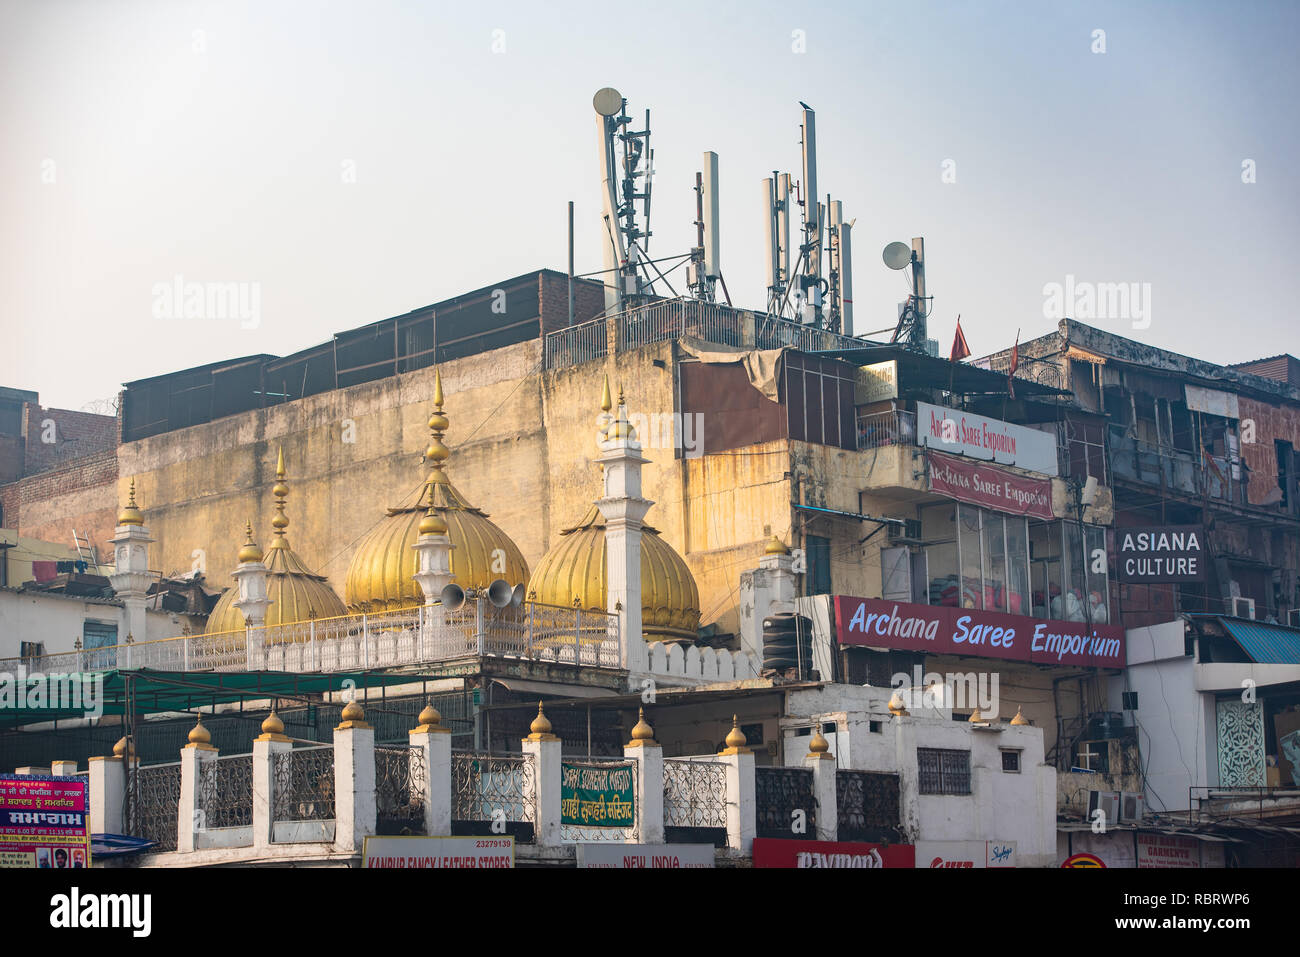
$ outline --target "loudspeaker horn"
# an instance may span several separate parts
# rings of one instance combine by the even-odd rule
[[[466,596],[463,588],[456,584],[450,583],[444,587],[440,594],[441,603],[444,609],[451,611],[455,611],[459,609],[464,605]]]
[[[510,604],[512,600],[512,589],[505,580],[498,579],[491,582],[487,591],[487,596],[492,605],[498,608],[503,608]]]
[[[525,588],[523,584],[517,584],[512,591],[511,602],[513,606],[518,607],[522,605],[525,599]]]

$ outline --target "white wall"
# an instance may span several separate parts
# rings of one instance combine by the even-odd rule
[[[89,601],[79,598],[45,593],[0,589],[0,658],[19,657],[21,642],[43,642],[47,655],[75,651],[74,642],[83,635],[86,620],[116,624],[120,643],[125,637],[124,609],[120,605]],[[181,634],[189,620],[186,616],[160,611],[150,611],[147,615],[149,640],[174,637]],[[191,630],[200,630],[201,626],[191,624]]]

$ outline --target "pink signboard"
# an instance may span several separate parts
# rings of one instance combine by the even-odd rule
[[[981,464],[930,451],[930,490],[967,503],[1007,513],[1051,520],[1055,518],[1052,508],[1052,492],[1050,479],[1034,479],[1016,475],[991,465]]]
[[[881,647],[935,654],[987,657],[1051,665],[1079,665],[1122,669],[1126,664],[1125,635],[1122,627],[1060,621],[969,609],[913,604],[887,600],[834,596],[837,637],[840,645]]]
[[[90,866],[90,844],[86,779],[78,777],[37,777],[0,775],[0,867],[59,868],[85,868]]]

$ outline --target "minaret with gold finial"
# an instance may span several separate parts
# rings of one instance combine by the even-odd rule
[[[757,568],[742,572],[740,577],[741,623],[741,648],[756,663],[764,658],[763,620],[769,616],[781,612],[795,611],[796,581],[793,557],[788,546],[774,533],[765,544]]]
[[[233,573],[237,586],[239,597],[233,603],[243,616],[247,627],[257,627],[265,622],[267,611],[272,602],[268,595],[268,582],[269,570],[263,562],[263,554],[259,546],[254,541],[250,522],[246,522],[246,541],[238,553],[239,563]],[[283,459],[281,454],[281,469],[283,466]]]
[[[603,496],[595,502],[605,520],[607,610],[620,618],[621,666],[633,674],[648,671],[648,651],[643,636],[641,580],[641,543],[643,519],[654,502],[642,497],[642,467],[649,460],[640,455],[641,447],[629,420],[621,386],[614,419],[604,431],[604,439],[600,442],[601,454],[596,460],[604,469]],[[609,400],[609,385],[606,377],[602,395],[602,409]]]
[[[448,534],[448,525],[441,509],[436,506],[436,485],[445,485],[448,481],[441,464],[450,457],[450,451],[443,441],[443,435],[450,423],[443,410],[444,398],[440,371],[435,371],[434,393],[433,398],[435,409],[427,422],[431,433],[430,443],[424,454],[424,459],[431,468],[420,501],[428,500],[427,509],[418,526],[418,537],[413,547],[418,555],[418,569],[414,577],[424,596],[426,608],[432,609],[440,599],[441,592],[455,577],[451,571],[451,543]]]
[[[108,578],[116,596],[122,600],[125,620],[120,635],[120,641],[131,635],[137,641],[147,640],[147,595],[152,580],[149,570],[149,546],[153,541],[136,501],[135,480],[131,478],[129,488],[128,501],[119,514],[115,534],[111,542],[114,547],[115,571]]]

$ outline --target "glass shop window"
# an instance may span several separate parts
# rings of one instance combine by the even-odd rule
[[[958,533],[958,547],[961,581],[960,607],[979,610],[985,607],[982,572],[981,543],[981,511],[975,508],[959,507],[957,519]]]

